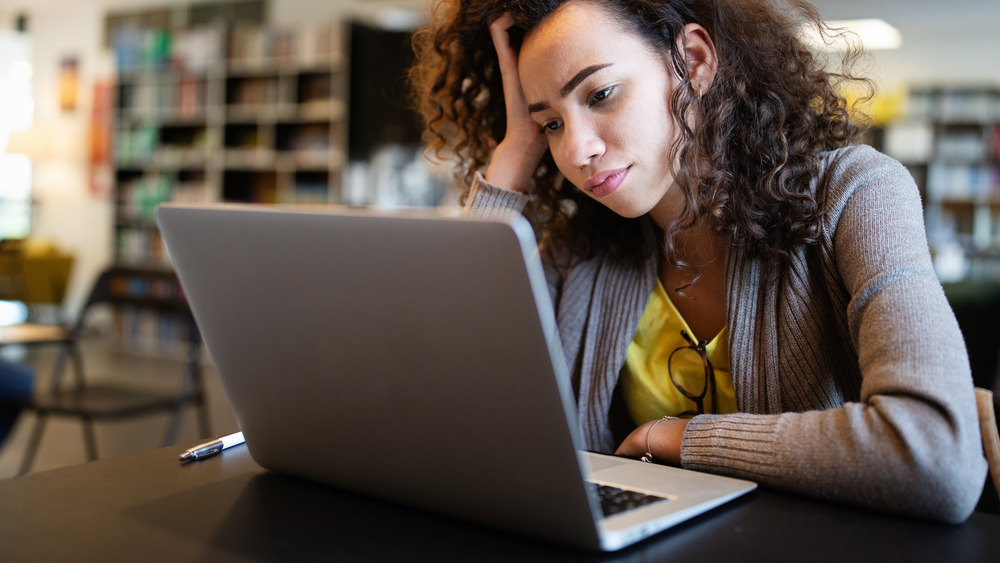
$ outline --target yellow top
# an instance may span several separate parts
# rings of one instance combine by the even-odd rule
[[[697,344],[695,335],[675,307],[658,279],[656,285],[643,313],[635,338],[629,346],[621,377],[621,384],[625,403],[636,425],[665,416],[691,416],[697,413],[696,402],[684,395],[671,380],[668,363],[676,381],[690,394],[697,396],[704,390],[702,413],[732,413],[737,411],[729,366],[727,331],[725,327],[710,341],[705,344],[704,352],[714,371],[716,401],[712,403],[712,386],[706,386],[705,363],[692,344]],[[682,335],[681,330],[690,336],[693,342],[687,341]]]

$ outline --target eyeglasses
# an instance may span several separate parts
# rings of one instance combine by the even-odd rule
[[[683,412],[677,416],[683,417],[706,413],[704,406],[704,400],[710,389],[712,414],[716,413],[717,403],[716,384],[714,376],[714,369],[710,361],[707,357],[705,348],[708,343],[708,340],[701,340],[697,343],[685,330],[681,330],[680,334],[690,345],[680,347],[674,350],[668,358],[668,374],[672,383],[681,393],[695,404],[696,409]],[[673,366],[675,356],[679,359],[690,355],[691,351],[695,352],[701,360],[704,370],[704,383],[699,393],[693,393],[680,384],[675,376]]]

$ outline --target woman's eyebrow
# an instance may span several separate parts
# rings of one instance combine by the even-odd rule
[[[601,69],[612,66],[612,63],[601,64],[588,66],[578,72],[560,89],[560,97],[564,98],[570,94],[574,89],[588,77]],[[533,113],[550,108],[546,102],[537,103],[529,104],[528,109],[528,113]]]

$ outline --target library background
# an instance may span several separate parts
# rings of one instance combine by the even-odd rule
[[[197,334],[174,308],[180,294],[152,216],[157,205],[165,201],[330,205],[411,206],[455,205],[455,191],[445,165],[427,162],[420,153],[418,121],[406,107],[404,72],[410,60],[409,33],[426,15],[430,0],[386,0],[106,1],[88,3],[0,0],[0,247],[0,328],[22,325],[71,326],[86,317],[74,334],[88,362],[120,372],[118,362],[160,361],[169,381],[182,381],[184,401],[225,410],[225,397],[212,387],[210,359],[190,352]],[[988,54],[996,42],[982,42],[1000,20],[1000,10],[987,1],[963,0],[943,15],[927,0],[907,4],[906,14],[891,0],[867,2],[814,2],[827,19],[879,17],[899,26],[904,42],[893,51],[873,51],[880,89],[871,144],[906,164],[920,188],[930,248],[936,269],[962,325],[978,385],[994,388],[1000,357],[996,319],[1000,310],[1000,78]],[[7,346],[0,337],[0,359],[34,370],[36,392],[50,391],[59,371],[74,371],[57,361],[60,347]],[[40,448],[29,438],[32,415],[23,413],[0,452],[0,478],[21,469],[19,449]],[[41,464],[61,431],[51,424],[39,451]],[[103,272],[112,298],[91,306]],[[114,453],[115,429],[99,427],[99,441]],[[180,428],[181,439],[203,437],[206,426]],[[215,434],[233,422],[217,416]],[[65,440],[79,442],[78,430],[68,428]]]

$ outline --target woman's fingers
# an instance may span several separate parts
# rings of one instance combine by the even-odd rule
[[[518,74],[517,63],[517,57],[510,44],[510,39],[508,31],[514,23],[509,13],[505,13],[490,25],[490,33],[497,53],[502,79],[508,114],[508,130],[514,119],[521,120],[530,119],[527,110],[527,103],[525,99]]]
[[[499,142],[486,174],[487,181],[506,188],[521,191],[525,190],[547,146],[546,140],[541,134],[539,125],[533,120],[527,110],[527,103],[521,84],[517,66],[517,56],[510,44],[509,29],[515,24],[509,14],[505,13],[489,25],[489,30],[497,55],[503,86],[507,123],[504,139]]]
[[[505,85],[506,85],[508,76],[516,80],[517,66],[516,56],[510,44],[510,39],[508,31],[514,24],[513,20],[509,13],[505,13],[499,18],[490,24],[489,28],[492,40],[497,53]]]

